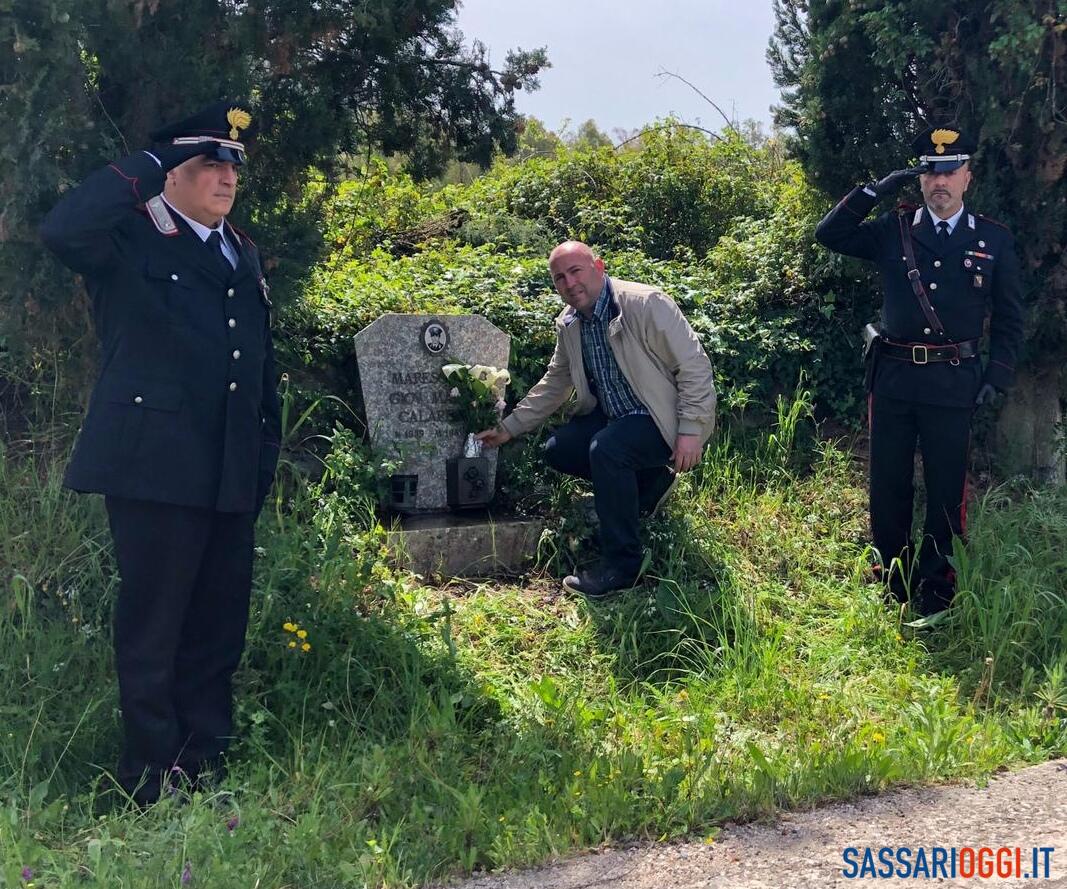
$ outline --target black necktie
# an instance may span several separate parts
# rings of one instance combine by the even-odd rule
[[[224,253],[222,249],[222,236],[216,229],[210,233],[205,243],[212,255],[222,273],[228,278],[233,273],[233,267]]]
[[[948,221],[942,220],[937,223],[938,232],[940,240],[942,244],[946,243],[948,240],[950,235]]]

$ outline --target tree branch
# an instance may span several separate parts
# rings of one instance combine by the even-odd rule
[[[672,129],[678,127],[693,129],[709,135],[715,139],[721,141],[722,137],[718,134],[712,131],[702,127],[679,122],[672,123],[648,127],[644,128],[634,135],[626,139],[614,146],[614,150],[617,150],[630,142],[638,139],[646,133],[667,129]]]
[[[734,127],[733,123],[716,103],[689,81],[677,74],[666,70],[662,70],[654,76],[659,77],[669,76],[679,80],[688,86],[712,106],[722,117],[728,127]]]
[[[497,77],[503,76],[505,72],[492,69],[486,62],[470,62],[454,59],[427,57],[418,59],[419,64],[445,66],[460,68],[486,75],[493,75]]]

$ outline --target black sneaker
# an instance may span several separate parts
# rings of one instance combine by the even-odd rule
[[[668,467],[664,467],[662,471],[653,482],[639,492],[639,513],[642,518],[654,516],[669,498],[677,484],[680,476]]]
[[[636,584],[638,576],[632,573],[624,573],[608,569],[604,569],[598,566],[563,578],[563,588],[571,592],[580,594],[591,600],[602,600],[607,599],[623,590],[632,588]]]

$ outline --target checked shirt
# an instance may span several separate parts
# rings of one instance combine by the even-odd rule
[[[649,411],[637,397],[621,371],[610,348],[607,337],[608,324],[618,313],[609,279],[605,277],[603,288],[590,318],[578,313],[580,319],[583,363],[593,393],[597,398],[604,413],[610,420],[631,415],[648,415]]]

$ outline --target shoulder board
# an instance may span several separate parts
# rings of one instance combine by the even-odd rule
[[[227,225],[241,238],[246,241],[254,247],[256,247],[255,243],[247,233],[237,227],[227,220]]]
[[[1006,230],[1008,230],[1008,228],[1004,223],[981,214],[976,214],[977,218],[982,220],[982,221],[990,223]]]
[[[175,236],[179,234],[178,228],[168,208],[161,195],[157,195],[145,202],[145,209],[155,228],[162,234],[169,237]]]

